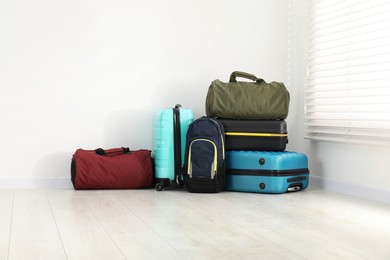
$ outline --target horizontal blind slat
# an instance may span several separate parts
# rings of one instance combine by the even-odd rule
[[[376,1],[314,0],[308,2],[307,17],[307,83],[304,95],[305,109],[305,138],[348,142],[364,142],[375,144],[382,140],[390,145],[390,5],[390,1],[380,0]]]

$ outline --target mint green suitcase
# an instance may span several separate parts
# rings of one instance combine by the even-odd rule
[[[155,114],[153,124],[152,155],[155,165],[155,175],[157,182],[155,188],[159,191],[166,187],[183,185],[184,183],[180,173],[184,160],[186,134],[189,126],[194,121],[194,114],[192,110],[187,108],[182,108],[180,104],[174,107],[160,110]]]

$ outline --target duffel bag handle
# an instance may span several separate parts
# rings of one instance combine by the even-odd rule
[[[247,79],[252,80],[257,82],[255,83],[260,83],[265,80],[258,78],[255,75],[244,72],[239,71],[235,71],[231,73],[229,82],[237,82],[236,77],[246,78]]]
[[[107,149],[105,150],[101,148],[99,148],[95,150],[96,154],[103,156],[105,155],[110,156],[118,155],[121,154],[130,153],[130,149],[128,148],[123,147],[121,148],[117,148]]]

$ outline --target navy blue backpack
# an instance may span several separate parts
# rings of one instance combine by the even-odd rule
[[[188,191],[200,193],[215,193],[224,190],[225,184],[225,177],[226,173],[225,162],[224,137],[224,128],[222,124],[215,119],[204,116],[193,121],[189,126],[186,137],[186,141],[185,160],[182,171],[185,182],[185,185]]]

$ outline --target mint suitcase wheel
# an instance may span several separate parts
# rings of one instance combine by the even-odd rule
[[[164,186],[160,183],[158,183],[155,185],[155,189],[158,191],[162,191],[163,187]]]

